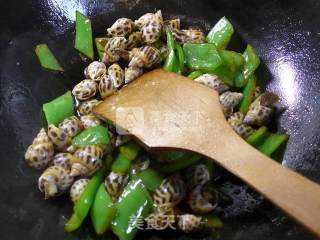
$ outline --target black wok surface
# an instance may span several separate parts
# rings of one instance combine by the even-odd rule
[[[63,93],[83,78],[82,70],[85,65],[81,60],[73,48],[75,10],[79,10],[92,18],[95,36],[103,36],[107,27],[119,17],[129,17],[136,18],[146,12],[161,8],[166,18],[177,16],[187,25],[199,25],[208,30],[220,18],[225,15],[229,18],[244,41],[252,44],[257,50],[263,62],[260,72],[260,84],[280,95],[282,101],[277,113],[279,117],[272,128],[281,132],[286,131],[290,137],[284,157],[283,164],[299,172],[315,181],[320,182],[320,123],[319,118],[320,106],[319,102],[320,96],[320,2],[315,0],[279,1],[233,0],[198,1],[184,0],[168,1],[123,0],[117,1],[99,0],[30,0],[26,1],[12,0],[6,1],[0,0],[0,163],[0,239],[91,239],[92,235],[90,226],[78,234],[68,235],[63,232],[63,226],[71,212],[71,204],[63,199],[44,201],[42,194],[37,189],[37,180],[39,173],[27,166],[23,159],[24,152],[41,126],[40,110],[43,103]],[[239,211],[238,216],[230,217],[225,222],[226,227],[219,233],[221,239],[316,239],[301,227],[293,223],[278,210],[266,202],[254,211]],[[33,50],[35,45],[44,42],[49,45],[66,70],[64,75],[43,71],[40,66]],[[160,239],[178,238],[175,234],[160,234]],[[156,233],[152,232],[138,239],[155,239]],[[192,239],[208,239],[213,238],[195,234]],[[239,50],[244,47],[235,40],[233,46]],[[182,239],[191,239],[186,237],[178,237]]]

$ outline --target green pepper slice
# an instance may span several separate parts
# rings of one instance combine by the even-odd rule
[[[110,143],[109,134],[107,128],[104,127],[100,125],[94,127],[88,128],[86,129],[75,137],[72,141],[72,145],[77,148],[88,145],[106,145]]]
[[[141,179],[146,188],[150,191],[154,192],[161,184],[164,178],[162,177],[160,173],[151,168],[148,168],[140,172],[136,175],[133,177],[136,178]]]
[[[123,145],[119,148],[120,153],[130,161],[134,160],[137,156],[141,148],[136,142],[132,141],[129,142]]]
[[[207,42],[215,44],[217,48],[222,49],[224,49],[228,44],[234,32],[234,29],[232,25],[226,17],[224,17],[220,19],[210,31],[206,38],[207,40]]]
[[[78,11],[76,11],[76,28],[75,47],[78,51],[86,56],[92,60],[94,59],[94,51],[93,47],[92,30],[91,23],[90,19]]]
[[[253,100],[256,87],[256,75],[252,75],[248,80],[243,91],[243,97],[240,103],[239,110],[241,113],[246,114],[249,108],[249,107]]]
[[[56,126],[66,118],[74,115],[74,111],[73,98],[70,91],[69,91],[64,94],[53,100],[47,103],[43,104],[43,111],[48,125],[52,124],[56,125]]]
[[[256,70],[259,67],[260,63],[260,59],[256,52],[256,50],[249,44],[248,44],[246,49],[243,54],[243,56],[245,60],[245,64],[243,70],[243,74],[246,79],[248,79]]]
[[[194,71],[190,73],[187,77],[193,79],[193,80],[204,74],[204,73],[198,70],[196,71]]]
[[[47,45],[48,44],[40,44],[36,46],[35,51],[38,58],[42,67],[45,69],[50,70],[62,72],[64,70],[61,66],[56,58],[53,54],[52,52]]]
[[[111,169],[112,167],[112,171],[118,173],[127,173],[129,170],[131,166],[131,162],[133,162],[127,158],[127,157],[120,153],[119,153],[117,157],[113,163]]]
[[[106,37],[102,37],[100,38],[95,38],[95,43],[97,50],[100,60],[102,59],[105,52],[105,46],[109,40],[110,39]]]

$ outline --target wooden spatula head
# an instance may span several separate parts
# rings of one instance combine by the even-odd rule
[[[232,131],[226,122],[221,109],[217,92],[190,79],[161,69],[157,69],[143,75],[131,84],[123,88],[116,94],[106,99],[104,102],[94,109],[95,114],[104,119],[108,119],[137,137],[149,147],[168,147],[181,148],[193,150],[192,147],[196,144],[202,144],[203,139],[213,139]]]

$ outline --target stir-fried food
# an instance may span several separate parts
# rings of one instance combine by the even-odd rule
[[[286,134],[275,134],[268,131],[266,126],[272,117],[274,105],[279,99],[276,94],[262,91],[257,85],[255,72],[260,62],[258,55],[252,46],[248,45],[243,54],[226,49],[234,31],[232,24],[224,17],[211,29],[208,35],[199,27],[182,28],[180,19],[164,19],[160,10],[154,13],[147,13],[135,20],[127,18],[119,18],[106,30],[106,36],[94,39],[100,60],[93,60],[94,54],[90,20],[77,11],[76,28],[76,49],[92,60],[84,70],[84,75],[72,90],[43,106],[43,110],[48,128],[42,128],[26,151],[25,158],[28,165],[38,170],[44,170],[39,178],[38,185],[46,200],[68,192],[74,205],[74,212],[64,228],[68,233],[80,227],[89,213],[96,233],[100,235],[110,230],[121,240],[132,240],[139,229],[147,229],[164,230],[169,228],[188,233],[207,228],[219,228],[224,225],[216,215],[218,208],[223,208],[219,189],[215,187],[213,175],[213,163],[194,153],[179,151],[152,153],[142,148],[130,135],[126,135],[119,127],[103,121],[93,114],[93,109],[104,100],[151,69],[162,67],[168,71],[187,76],[194,81],[218,92],[222,111],[231,128],[250,144],[269,156],[275,152],[288,138]],[[42,45],[36,49],[42,65],[47,69],[62,71],[62,68],[49,50]]]

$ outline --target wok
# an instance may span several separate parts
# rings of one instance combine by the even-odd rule
[[[276,114],[276,120],[270,125],[274,130],[287,132],[290,136],[283,158],[283,164],[315,181],[320,183],[320,123],[319,119],[320,105],[320,50],[320,2],[313,0],[279,1],[256,1],[252,0],[236,1],[217,0],[213,1],[169,0],[165,1],[127,0],[114,1],[104,0],[79,1],[65,0],[33,0],[25,1],[13,0],[7,1],[1,0],[0,33],[0,150],[0,234],[1,240],[14,239],[95,239],[89,224],[79,232],[71,235],[63,232],[63,226],[72,211],[70,202],[62,198],[48,201],[44,201],[42,194],[37,190],[37,179],[40,174],[26,166],[22,155],[42,124],[40,112],[42,104],[65,92],[83,78],[82,70],[86,64],[81,60],[73,47],[75,10],[79,10],[92,18],[95,36],[104,36],[107,27],[119,17],[137,18],[144,13],[159,9],[163,11],[165,18],[180,17],[185,25],[198,25],[208,31],[221,16],[227,16],[235,26],[237,33],[231,45],[234,50],[243,50],[246,42],[251,43],[257,50],[263,62],[259,72],[259,84],[278,94],[282,100]],[[252,208],[243,203],[243,196],[238,192],[239,196],[238,201],[225,221],[225,228],[214,236],[203,233],[190,236],[184,236],[175,232],[158,233],[150,231],[146,234],[139,235],[137,239],[211,239],[217,236],[221,239],[316,239],[310,233],[292,221],[269,203],[265,201]],[[43,71],[40,67],[34,52],[34,45],[46,42],[66,69],[64,75]],[[231,177],[240,191],[246,191],[242,183]],[[100,239],[109,238],[105,236]]]

